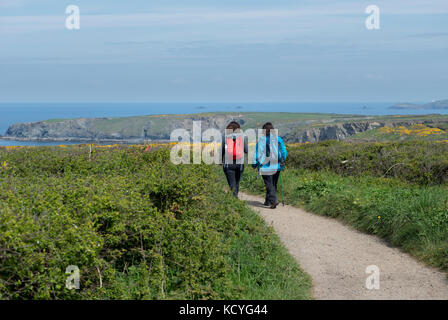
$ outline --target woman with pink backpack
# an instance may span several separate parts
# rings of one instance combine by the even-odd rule
[[[244,135],[239,124],[233,121],[228,124],[222,143],[222,157],[223,169],[227,179],[229,186],[235,197],[238,197],[240,179],[244,170],[244,164],[245,156],[248,152],[248,146],[247,139]]]

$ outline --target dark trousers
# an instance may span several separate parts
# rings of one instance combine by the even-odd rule
[[[280,174],[280,171],[278,171],[273,175],[262,175],[265,184],[266,190],[265,204],[273,204],[278,202],[277,193],[277,186]]]
[[[244,170],[244,166],[243,165],[235,164],[224,165],[224,172],[226,176],[228,184],[234,195],[236,197],[238,196],[240,179]]]

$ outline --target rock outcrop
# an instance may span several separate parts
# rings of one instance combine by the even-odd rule
[[[288,133],[284,136],[286,141],[291,142],[317,142],[327,140],[344,140],[348,137],[369,130],[376,129],[385,125],[384,123],[372,122],[355,122],[351,123],[346,123],[331,125],[315,127],[306,128],[298,132],[292,132]]]
[[[97,138],[101,139],[105,137],[101,133],[93,129],[93,124],[96,119],[76,119],[74,120],[68,120],[57,122],[39,122],[14,124],[9,127],[5,135],[6,138],[11,137],[20,139],[39,140],[45,140],[49,139],[62,140],[90,139],[94,140]]]
[[[191,131],[194,121],[201,121],[202,132],[210,128],[216,128],[223,131],[227,123],[234,119],[247,127],[259,127],[262,122],[259,115],[249,114],[219,114],[212,114],[153,116],[147,116],[123,118],[100,118],[44,121],[11,125],[3,138],[15,140],[54,141],[91,141],[137,143],[145,141],[165,141],[170,140],[171,133],[176,129],[186,129]],[[287,142],[317,142],[327,140],[344,140],[353,135],[385,126],[408,126],[419,123],[430,125],[431,123],[448,121],[448,119],[391,119],[378,121],[373,116],[369,119],[359,118],[337,120],[333,119],[309,120],[301,119],[276,122],[276,127]]]
[[[176,129],[184,128],[191,131],[194,121],[201,121],[201,128],[203,131],[211,128],[217,128],[223,131],[226,124],[232,120],[236,120],[243,125],[245,121],[241,115],[223,115],[210,116],[200,115],[188,116],[152,116],[136,117],[113,119],[115,118],[100,118],[44,121],[38,122],[13,124],[8,129],[4,137],[5,139],[49,141],[103,141],[126,142],[137,142],[147,140],[165,141],[170,139],[171,132]]]

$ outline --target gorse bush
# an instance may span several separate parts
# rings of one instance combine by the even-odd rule
[[[315,144],[306,144],[296,147],[290,147],[287,163],[289,167],[307,169],[315,171],[328,170],[344,176],[363,176],[367,175],[379,177],[397,178],[406,181],[423,185],[445,184],[448,179],[448,143],[442,142],[426,142],[422,141],[375,143],[354,143],[331,141],[327,141]]]
[[[288,256],[271,230],[242,204],[223,192],[223,182],[213,167],[204,165],[190,166],[174,166],[169,160],[169,150],[164,149],[152,152],[143,152],[141,148],[123,147],[97,150],[89,156],[88,147],[75,146],[67,148],[25,148],[14,150],[0,150],[0,160],[8,165],[0,167],[0,297],[4,299],[170,299],[243,298],[252,295],[259,298],[284,298],[288,295],[298,298],[308,298],[309,280]],[[290,270],[288,274],[279,275],[280,265],[265,273],[275,273],[280,285],[292,279],[289,289],[269,294],[267,288],[276,286],[272,281],[254,277],[255,272],[247,272],[244,279],[235,277],[236,269],[241,267],[236,259],[241,256],[241,238],[249,239],[246,245],[256,248],[254,254],[285,264]],[[80,271],[80,290],[66,289],[67,266],[77,266]],[[251,269],[251,260],[242,268]]]

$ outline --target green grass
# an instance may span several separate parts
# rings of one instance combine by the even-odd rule
[[[226,185],[223,175],[210,165],[174,166],[169,160],[169,150],[165,149],[145,152],[139,147],[95,148],[89,158],[89,146],[71,146],[66,148],[50,147],[22,148],[14,149],[0,148],[0,298],[5,299],[310,299],[311,281],[285,249],[272,229],[265,224],[261,218],[232,196],[223,191]],[[78,265],[81,276],[81,289],[71,291],[65,288],[66,266]]]
[[[267,227],[264,221],[255,213],[246,207],[239,223],[241,230],[232,242],[232,254],[231,258],[233,265],[233,271],[231,275],[234,282],[239,284],[244,289],[242,297],[249,300],[268,299],[278,299],[295,300],[310,299],[310,295],[311,281],[309,276],[301,270],[294,259],[283,245],[278,237],[274,232],[272,228]],[[247,230],[248,225],[251,231]]]
[[[54,123],[66,121],[66,120],[70,120],[71,119],[57,118],[55,119],[51,119],[45,120],[42,122],[47,123]]]
[[[406,183],[397,179],[389,179],[364,176],[352,177],[343,177],[331,172],[325,171],[314,172],[300,169],[287,169],[282,176],[286,203],[304,208],[310,212],[338,219],[361,231],[372,234],[385,239],[391,244],[400,248],[428,264],[439,268],[448,272],[448,188],[444,186],[420,186]],[[242,188],[246,191],[256,194],[264,194],[264,187],[261,179],[256,180],[255,172],[247,171],[242,181]]]

